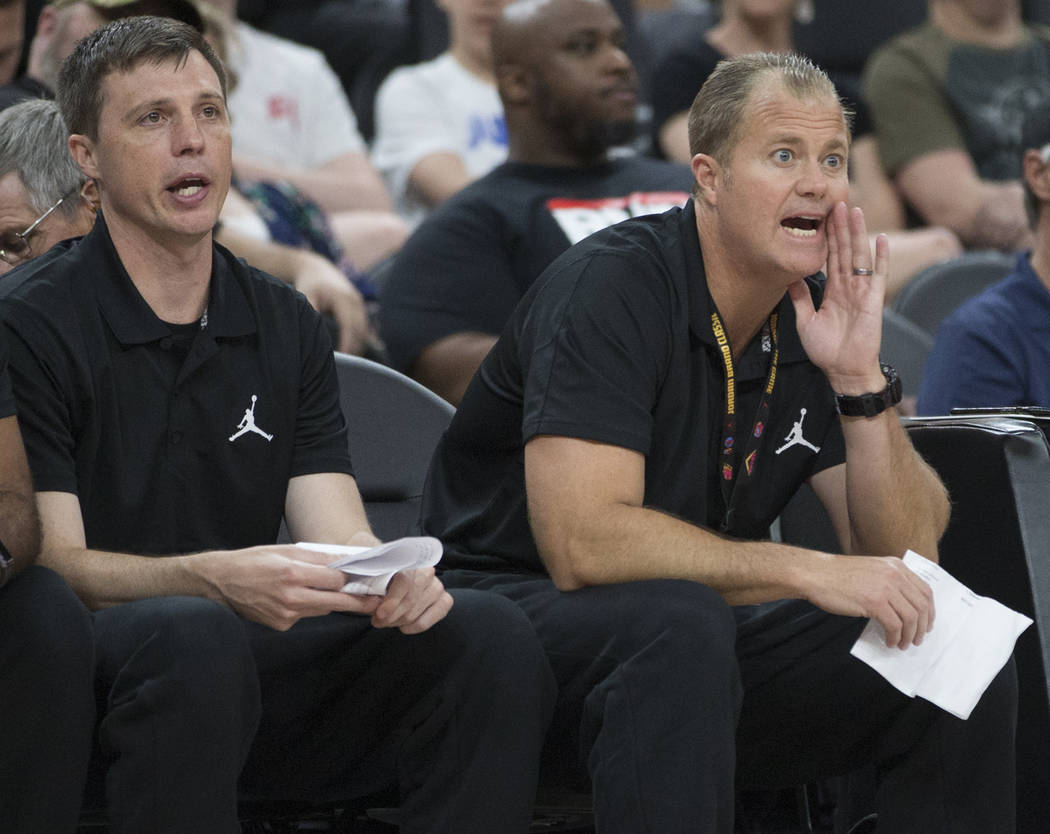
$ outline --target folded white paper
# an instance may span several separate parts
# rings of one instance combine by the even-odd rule
[[[968,718],[984,691],[1008,660],[1018,637],[1033,622],[1030,618],[1012,610],[993,599],[977,595],[938,565],[909,550],[904,557],[903,563],[929,584],[933,592],[935,611],[934,627],[925,635],[922,644],[902,650],[885,646],[885,630],[874,619],[870,621],[850,652],[868,664],[906,695],[923,697],[962,719]]]
[[[371,547],[366,547],[304,542],[296,543],[298,547],[339,557],[328,566],[344,571],[349,581],[341,588],[345,593],[380,595],[385,594],[390,581],[397,572],[436,565],[442,554],[442,544],[434,537],[405,537]]]

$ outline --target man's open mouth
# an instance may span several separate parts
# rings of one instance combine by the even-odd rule
[[[781,226],[794,236],[804,238],[816,236],[822,222],[820,218],[797,216],[785,218],[781,222]]]
[[[208,184],[203,178],[189,177],[180,180],[168,187],[167,190],[181,197],[189,197],[196,194]]]

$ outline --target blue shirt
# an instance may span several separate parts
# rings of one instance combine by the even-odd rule
[[[917,403],[919,415],[945,415],[956,407],[1050,406],[1050,292],[1032,269],[1028,253],[1019,256],[1015,269],[1003,279],[963,304],[943,322],[926,365]]]

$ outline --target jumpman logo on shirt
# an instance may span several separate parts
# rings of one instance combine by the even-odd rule
[[[274,436],[261,430],[255,423],[254,409],[257,401],[257,396],[253,394],[251,397],[251,404],[250,408],[245,410],[244,415],[236,428],[240,429],[228,438],[231,443],[248,432],[257,433],[269,442]]]
[[[785,444],[776,450],[775,454],[779,455],[790,447],[797,445],[806,446],[814,452],[819,452],[819,447],[815,446],[806,440],[803,436],[802,424],[807,412],[807,408],[800,408],[800,419],[794,422],[792,429],[785,438]]]

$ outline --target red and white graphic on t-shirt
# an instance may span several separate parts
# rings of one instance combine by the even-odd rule
[[[687,192],[667,191],[663,192],[635,192],[626,196],[591,199],[554,198],[547,201],[546,206],[569,240],[570,244],[574,244],[595,232],[632,217],[663,212],[673,207],[683,205],[689,197]]]
[[[289,96],[274,93],[267,101],[268,118],[274,122],[285,121],[297,128],[299,124],[299,111],[298,102]]]

